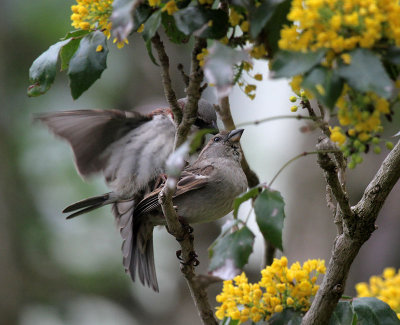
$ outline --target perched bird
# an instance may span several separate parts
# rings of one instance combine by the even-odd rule
[[[184,223],[200,223],[212,221],[222,217],[229,213],[233,208],[234,198],[247,189],[247,180],[241,166],[242,153],[239,142],[244,129],[229,131],[223,131],[212,138],[201,152],[195,162],[184,169],[177,183],[177,188],[172,200],[177,209],[177,214]],[[135,205],[133,211],[128,214],[121,214],[120,224],[123,241],[122,249],[124,267],[134,280],[137,273],[141,282],[145,285],[151,286],[154,290],[159,291],[154,263],[153,242],[153,228],[157,225],[165,225],[165,220],[157,197],[164,185],[160,184],[156,189],[147,195]]]
[[[41,114],[35,118],[46,124],[53,133],[69,142],[73,150],[75,163],[78,173],[84,178],[96,173],[102,172],[106,182],[112,191],[106,194],[86,199],[76,203],[68,211],[72,209],[76,211],[71,217],[79,215],[108,204],[116,204],[121,201],[134,198],[140,200],[144,194],[152,190],[157,177],[164,172],[165,162],[173,149],[175,133],[175,127],[172,111],[168,109],[157,109],[146,115],[131,111],[109,110],[82,110],[64,111],[55,113]],[[212,104],[201,98],[198,105],[198,115],[193,127],[193,132],[200,128],[216,128],[216,114]],[[186,99],[181,99],[177,101],[183,110],[186,103]]]

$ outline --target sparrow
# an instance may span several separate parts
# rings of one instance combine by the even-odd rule
[[[108,110],[75,110],[44,114],[39,115],[35,119],[41,121],[56,135],[67,141],[71,146],[77,171],[84,180],[95,173],[103,173],[107,185],[112,191],[99,196],[88,198],[66,208],[66,212],[71,211],[76,211],[70,218],[90,211],[109,204],[118,205],[118,202],[133,198],[141,199],[144,194],[152,190],[158,176],[164,172],[166,159],[172,153],[176,129],[171,108],[155,109],[148,116],[132,111]],[[198,105],[198,115],[193,127],[193,132],[200,128],[216,128],[216,115],[213,105],[204,99],[200,99]],[[183,98],[177,101],[183,110],[187,99]],[[115,207],[112,211],[118,211]]]
[[[75,203],[64,209],[64,213],[72,213],[67,218],[69,219],[112,203],[112,209],[117,225],[124,239],[123,250],[127,252],[127,247],[135,247],[131,242],[137,241],[138,233],[132,234],[132,228],[127,227],[128,221],[132,225],[132,217],[135,205],[157,186],[159,175],[165,172],[165,162],[173,150],[176,129],[171,108],[155,109],[150,114],[145,115],[132,111],[108,110],[80,110],[64,111],[38,115],[34,119],[41,121],[56,135],[67,141],[72,148],[76,169],[83,179],[97,173],[103,173],[106,182],[112,191],[98,196],[88,198]],[[199,99],[197,118],[192,129],[192,133],[204,128],[217,129],[216,115],[213,105],[204,99]],[[184,98],[177,101],[183,110],[188,99]],[[124,256],[124,262],[125,267],[129,274],[128,254]],[[158,286],[155,278],[154,289],[158,291]]]
[[[225,216],[233,209],[233,203],[236,197],[247,189],[247,179],[241,167],[242,152],[239,141],[244,130],[239,129],[231,131],[223,131],[211,138],[194,163],[184,168],[178,181],[172,200],[181,221],[186,224],[210,222]],[[151,287],[154,291],[158,291],[158,286],[154,262],[153,243],[153,228],[158,225],[165,225],[166,222],[162,212],[158,198],[164,184],[160,184],[157,188],[148,194],[134,206],[133,210],[126,214],[121,213],[121,218],[119,223],[123,240],[122,250],[124,268],[134,281],[137,273],[142,284]]]

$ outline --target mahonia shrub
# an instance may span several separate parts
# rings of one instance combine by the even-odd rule
[[[216,298],[221,305],[217,308],[216,314],[217,318],[221,319],[228,317],[234,320],[238,320],[242,323],[248,320],[255,322],[262,320],[267,320],[275,313],[279,313],[288,308],[303,312],[308,310],[311,303],[311,299],[316,293],[319,287],[316,283],[319,274],[324,274],[326,270],[324,260],[308,260],[301,265],[298,261],[288,267],[288,259],[284,256],[280,259],[274,259],[273,263],[261,271],[261,280],[257,283],[249,283],[245,273],[237,276],[232,280],[224,281],[222,292]]]
[[[369,283],[363,282],[356,284],[356,290],[359,297],[375,297],[385,302],[397,313],[397,316],[400,320],[400,270],[396,273],[395,268],[389,267],[384,269],[382,275],[369,277]]]
[[[353,53],[357,61],[361,55],[378,57],[390,50],[391,46],[400,46],[400,5],[398,1],[388,0],[293,0],[287,17],[291,25],[285,25],[281,31],[281,37],[278,43],[281,50],[305,53],[323,51],[320,67],[346,78],[346,67],[353,62]],[[383,141],[390,150],[392,143],[379,139],[383,130],[382,123],[383,116],[391,120],[394,105],[398,102],[398,96],[386,96],[382,90],[372,91],[361,91],[353,83],[345,82],[337,87],[339,91],[336,105],[339,125],[331,127],[331,140],[339,145],[346,157],[350,157],[349,167],[353,168],[363,160],[360,154],[368,151],[371,145],[375,153],[381,153],[380,145]],[[327,96],[328,91],[322,83],[313,84],[313,91],[307,93],[308,99]],[[299,95],[302,88],[308,88],[304,81],[306,76],[302,74],[293,77],[291,83],[293,91]],[[389,66],[384,62],[395,85],[399,87],[397,80],[398,70],[397,66]],[[368,49],[372,52],[353,52],[357,49]]]

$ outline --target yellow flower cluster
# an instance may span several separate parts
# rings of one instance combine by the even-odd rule
[[[202,53],[197,54],[197,56],[196,57],[199,62],[200,67],[203,67],[205,63],[205,59],[206,57],[209,53],[210,52],[206,49],[208,48],[203,48],[201,52]]]
[[[241,75],[237,84],[238,84],[239,88],[252,100],[255,98],[257,86],[255,84],[251,84],[246,81],[243,77],[243,75]],[[247,61],[243,61],[241,65],[242,69],[247,72],[247,75],[251,78],[257,81],[262,81],[263,79],[263,75],[259,73],[257,73],[253,75],[250,73],[253,69],[253,65]],[[241,73],[240,71],[237,73]]]
[[[385,302],[396,312],[399,319],[400,319],[400,270],[396,273],[395,269],[391,267],[384,269],[382,276],[372,276],[369,280],[369,284],[364,282],[356,284],[356,290],[359,297],[375,297]]]
[[[112,8],[113,0],[76,0],[77,4],[71,6],[72,15],[71,16],[72,23],[71,25],[77,29],[90,30],[101,30],[109,39],[112,23],[108,20],[112,12]],[[117,47],[121,48],[129,42],[126,38],[123,42],[118,42],[115,38],[113,43],[117,43]]]
[[[248,32],[249,28],[249,22],[245,19],[244,15],[240,13],[233,8],[230,8],[229,15],[229,22],[232,27],[239,26],[241,29],[243,33],[244,33]]]
[[[179,10],[176,4],[175,0],[169,0],[161,10],[162,11],[167,11],[168,15],[172,15],[174,13]]]
[[[258,283],[250,284],[244,272],[232,280],[224,281],[222,292],[216,298],[221,305],[217,309],[216,314],[217,318],[222,319],[225,317],[229,317],[242,323],[251,320],[255,322],[268,319],[275,313],[281,312],[286,308],[292,308],[295,310],[303,312],[309,310],[311,297],[315,295],[319,287],[316,283],[319,274],[324,274],[326,270],[325,265],[323,260],[309,260],[304,262],[302,267],[298,261],[289,268],[287,257],[283,257],[280,259],[274,259],[272,265],[267,267],[261,271],[262,278]]]
[[[281,49],[297,51],[314,51],[320,48],[332,49],[336,53],[351,50],[358,46],[366,48],[371,48],[380,40],[387,37],[394,45],[400,46],[400,3],[396,0],[293,0],[291,9],[288,15],[288,19],[295,23],[290,26],[285,26],[281,31],[281,38],[278,45]]]

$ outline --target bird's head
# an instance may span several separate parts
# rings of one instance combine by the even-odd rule
[[[199,155],[199,159],[218,158],[229,158],[240,162],[242,157],[242,151],[239,142],[243,132],[244,132],[244,129],[237,129],[230,131],[222,131],[212,137],[204,148]]]

